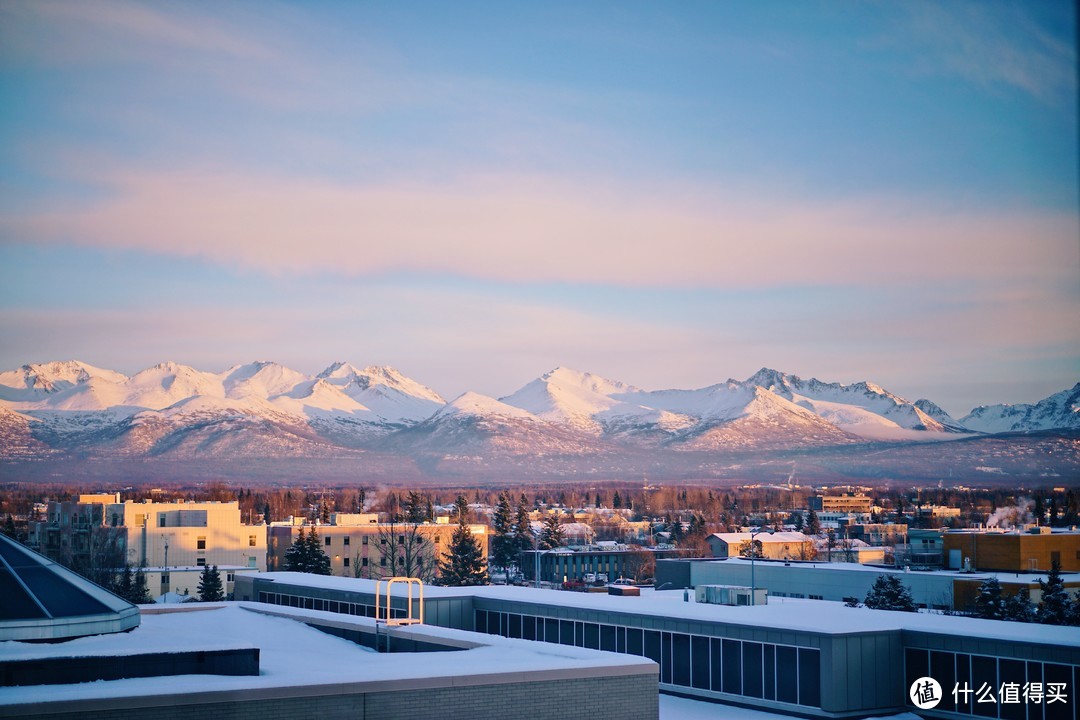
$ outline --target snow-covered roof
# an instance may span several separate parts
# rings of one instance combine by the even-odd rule
[[[920,613],[909,613],[846,607],[840,602],[772,597],[767,605],[750,607],[735,607],[693,603],[693,592],[689,593],[690,602],[683,602],[683,590],[654,591],[643,587],[641,596],[617,596],[595,593],[582,593],[514,586],[481,586],[466,588],[425,587],[425,598],[473,596],[479,598],[518,601],[558,607],[570,607],[693,620],[720,622],[751,626],[831,634],[908,629],[971,637],[997,638],[1022,641],[1080,645],[1080,629]],[[318,576],[299,573],[267,573],[257,576],[305,586],[374,593],[376,581],[340,577]],[[854,564],[832,563],[829,567],[848,566],[878,573],[886,571]],[[722,562],[747,562],[742,560],[727,560]]]
[[[581,668],[640,665],[643,659],[566,646],[554,646],[423,625],[423,633],[450,638],[480,640],[484,646],[450,653],[442,652],[378,654],[350,641],[324,633],[295,620],[265,615],[257,611],[269,607],[258,603],[221,603],[191,611],[190,606],[144,615],[141,626],[128,633],[83,638],[60,644],[0,643],[0,655],[7,659],[31,659],[120,655],[141,653],[250,648],[260,649],[260,674],[256,676],[194,675],[128,679],[64,685],[49,685],[47,695],[51,701],[276,688],[340,685],[346,683],[401,680]],[[40,686],[0,687],[0,706],[42,701],[43,694]],[[287,608],[289,615],[341,619],[338,614]],[[373,619],[349,617],[350,623],[375,624]]]
[[[753,534],[753,539],[763,544],[772,543],[800,543],[808,541],[811,538],[800,532],[776,532],[772,533],[764,532]],[[749,542],[752,538],[751,533],[747,532],[740,532],[736,533],[714,533],[710,535],[729,544],[738,544],[744,542]]]

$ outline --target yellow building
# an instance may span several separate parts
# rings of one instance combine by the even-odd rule
[[[1048,571],[1056,559],[1063,571],[1080,572],[1080,531],[1061,531],[1053,532],[1047,527],[1034,527],[1027,531],[998,532],[963,530],[946,532],[943,537],[943,550],[946,566],[951,569],[991,570],[1015,572]]]
[[[458,524],[445,522],[446,518],[438,518],[443,522],[417,524],[399,523],[379,523],[377,516],[370,514],[357,515],[338,515],[333,520],[340,524],[310,525],[303,520],[272,523],[268,533],[268,568],[273,571],[283,570],[285,553],[299,536],[301,529],[307,534],[314,530],[318,536],[320,545],[331,561],[331,575],[380,579],[392,575],[415,575],[427,580],[436,576],[436,559],[442,558]],[[485,558],[488,553],[488,527],[482,524],[470,524],[469,529],[481,546]]]

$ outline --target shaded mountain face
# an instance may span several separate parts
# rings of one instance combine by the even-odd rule
[[[1056,429],[1080,429],[1080,382],[1072,388],[1055,394],[1033,404],[1023,404],[1013,405],[1003,404],[979,407],[960,420],[960,424],[972,430],[987,433],[1018,432],[1032,432]]]
[[[473,469],[498,461],[511,474],[568,462],[585,473],[649,472],[669,468],[715,467],[720,457],[798,452],[823,454],[838,449],[958,440],[984,433],[1079,429],[1080,385],[1032,405],[982,407],[958,421],[927,398],[911,402],[867,381],[844,386],[764,368],[744,381],[730,380],[699,389],[649,390],[561,366],[499,399],[468,392],[448,403],[428,386],[385,366],[358,367],[339,361],[313,377],[272,362],[247,363],[215,374],[168,361],[129,376],[76,361],[30,365],[0,374],[0,460],[115,457],[188,461],[245,458],[377,458],[387,466],[432,467],[464,463]]]

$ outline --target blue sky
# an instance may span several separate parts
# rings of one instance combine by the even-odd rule
[[[12,3],[0,4],[0,355],[0,367],[70,357],[129,373],[167,358],[209,370],[263,358],[315,373],[335,360],[393,365],[450,397],[467,389],[500,396],[560,364],[646,387],[698,387],[770,367],[832,381],[872,380],[908,398],[929,397],[959,416],[979,403],[1032,401],[1080,381],[1080,246],[1078,220],[1075,17],[1071,2],[828,3],[796,2],[667,3]]]

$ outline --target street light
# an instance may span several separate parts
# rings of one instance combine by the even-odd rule
[[[752,530],[750,532],[751,543],[750,544],[751,574],[751,606],[756,605],[756,588],[755,567],[756,551],[754,545],[754,538],[763,533],[772,534],[776,531],[772,528],[763,529],[759,527],[756,531]]]
[[[169,579],[165,586],[165,593],[169,592],[171,589],[171,578],[169,574],[168,555],[169,545],[166,537],[164,540],[164,555],[165,577]]]

